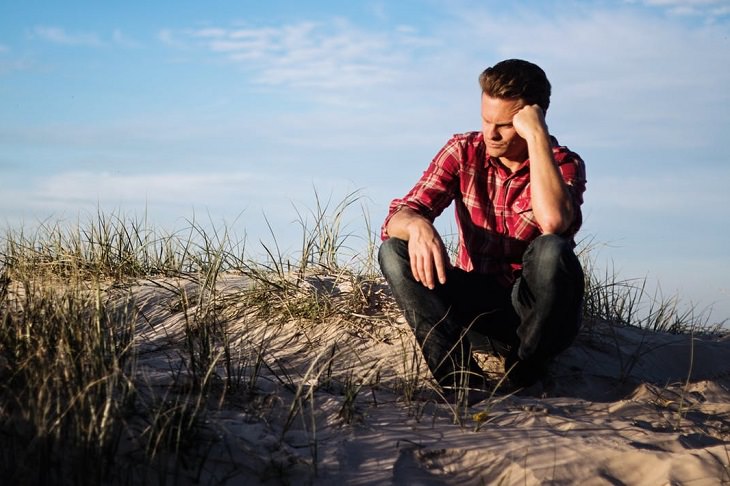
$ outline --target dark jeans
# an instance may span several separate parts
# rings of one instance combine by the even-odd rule
[[[379,252],[380,266],[397,302],[414,332],[430,370],[440,385],[448,387],[457,386],[484,387],[484,375],[474,359],[466,332],[473,330],[488,337],[495,351],[505,356],[509,364],[516,363],[540,371],[549,360],[569,346],[580,329],[584,281],[582,268],[568,241],[556,235],[542,235],[532,242],[524,254],[522,274],[511,289],[500,286],[494,277],[453,268],[447,271],[446,283],[431,290],[414,280],[410,267],[407,242],[393,237],[384,241]]]

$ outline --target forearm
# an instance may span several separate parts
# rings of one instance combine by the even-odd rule
[[[535,219],[544,233],[560,234],[567,230],[574,218],[574,210],[568,189],[554,161],[551,144],[549,137],[547,133],[534,136],[528,143],[530,166],[530,179],[532,208]]]
[[[415,211],[407,207],[400,210],[392,216],[387,226],[387,232],[389,236],[408,241],[409,257],[411,265],[411,270],[416,281],[423,283],[426,287],[433,289],[438,281],[442,284],[446,282],[446,270],[450,265],[443,243],[432,222]]]
[[[544,234],[560,234],[568,229],[574,218],[574,211],[570,194],[554,159],[549,132],[544,119],[544,111],[537,105],[525,105],[513,116],[513,125],[518,134],[526,141],[530,166],[531,203],[534,217]]]
[[[432,223],[426,218],[410,208],[404,207],[394,214],[391,218],[386,228],[388,236],[397,238],[408,241],[417,232],[429,227],[433,229]]]

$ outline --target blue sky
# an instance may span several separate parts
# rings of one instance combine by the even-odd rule
[[[295,208],[314,208],[314,191],[333,200],[359,189],[373,224],[379,226],[389,200],[406,192],[452,133],[480,129],[478,74],[487,66],[506,58],[526,58],[544,67],[554,87],[547,121],[554,136],[584,157],[589,172],[582,235],[598,244],[597,263],[611,266],[624,278],[642,278],[699,309],[712,305],[714,321],[730,317],[730,242],[727,137],[730,119],[730,0],[540,1],[434,1],[291,2],[271,1],[49,2],[7,0],[0,9],[0,224],[29,227],[43,220],[75,221],[95,214],[98,208],[145,215],[159,226],[178,230],[192,217],[230,226],[252,244],[268,238],[264,213],[284,247],[296,247],[299,235]],[[446,217],[440,227],[451,228]]]

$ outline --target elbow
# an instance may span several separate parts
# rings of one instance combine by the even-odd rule
[[[555,212],[554,214],[546,215],[539,219],[538,218],[538,223],[543,234],[555,234],[559,235],[568,230],[573,220],[573,216],[572,211],[567,210],[560,212]]]
[[[548,223],[540,225],[543,234],[561,234],[567,229],[568,225],[562,223],[556,222],[548,222]]]

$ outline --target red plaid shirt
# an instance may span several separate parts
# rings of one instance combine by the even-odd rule
[[[481,132],[470,132],[454,136],[436,156],[419,181],[405,197],[391,201],[388,215],[381,229],[381,239],[388,239],[386,227],[394,213],[407,206],[432,221],[454,201],[456,220],[459,233],[458,251],[455,265],[464,270],[496,275],[503,285],[511,285],[519,275],[522,267],[522,256],[530,242],[543,233],[534,218],[531,203],[529,160],[512,173],[496,159],[488,156]],[[573,199],[575,212],[574,221],[564,235],[572,239],[582,223],[581,206],[586,182],[584,163],[578,155],[561,146],[553,139],[553,152],[556,163]]]

